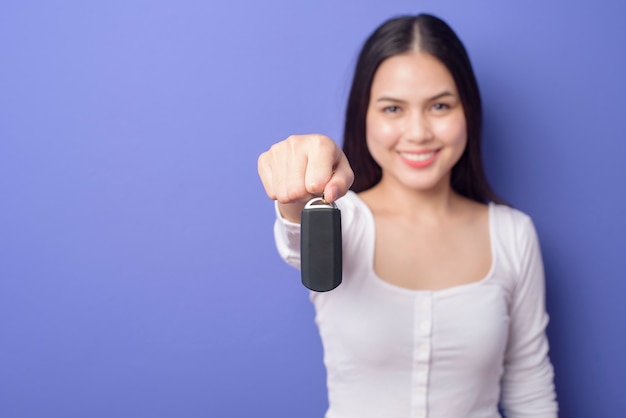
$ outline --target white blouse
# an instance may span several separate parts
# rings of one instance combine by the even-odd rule
[[[507,418],[526,417],[557,417],[557,406],[545,329],[548,322],[544,300],[544,273],[537,236],[531,219],[521,212],[503,205],[489,204],[489,224],[493,265],[486,277],[476,282],[433,291],[407,289],[382,281],[374,271],[375,226],[373,215],[363,201],[352,191],[336,202],[342,213],[343,255],[343,282],[338,288],[326,293],[310,293],[316,312],[316,322],[323,342],[329,402],[326,418],[397,418],[418,417],[445,418],[500,417],[498,407],[499,401]],[[274,229],[277,248],[284,260],[298,269],[300,264],[300,226],[278,217]]]

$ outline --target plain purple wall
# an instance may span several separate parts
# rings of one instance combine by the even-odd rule
[[[272,237],[273,208],[256,175],[256,157],[271,144],[293,133],[322,132],[340,140],[343,109],[356,53],[366,36],[383,20],[401,13],[431,12],[442,16],[457,30],[470,52],[484,96],[486,161],[489,178],[505,198],[534,217],[542,243],[547,273],[549,332],[563,417],[616,417],[626,411],[626,302],[626,196],[625,75],[626,3],[619,0],[503,2],[499,0],[361,1],[116,1],[100,2],[68,1],[5,1],[0,4],[0,418],[221,417],[321,417],[327,405],[321,347],[306,290],[299,284],[299,274],[277,258]]]

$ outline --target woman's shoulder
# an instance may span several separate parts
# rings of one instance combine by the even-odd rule
[[[341,213],[341,218],[342,228],[344,231],[356,231],[364,229],[369,229],[372,223],[372,215],[370,210],[366,203],[362,200],[356,192],[350,190],[342,197],[336,201],[336,204]]]
[[[342,218],[346,218],[350,219],[356,217],[362,217],[363,213],[367,212],[369,210],[367,206],[363,200],[359,196],[355,191],[349,190],[347,193],[336,201],[336,204],[342,213]]]
[[[340,206],[344,206],[346,207],[358,205],[360,203],[362,203],[357,193],[351,190],[347,190],[349,191],[343,196],[336,201],[337,205]]]
[[[489,205],[493,218],[495,224],[500,227],[510,227],[517,228],[532,225],[532,220],[530,216],[524,212],[508,205],[490,202]]]
[[[534,223],[531,217],[526,213],[520,210],[503,204],[489,203],[492,218],[491,225],[493,235],[499,243],[504,244],[504,247],[519,251],[529,243],[537,240],[537,235]]]

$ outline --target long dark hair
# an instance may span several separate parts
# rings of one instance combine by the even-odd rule
[[[489,201],[503,202],[491,189],[484,173],[481,154],[482,109],[478,85],[468,55],[461,41],[450,27],[442,20],[432,15],[421,14],[416,16],[404,16],[391,19],[382,24],[366,41],[359,55],[347,106],[344,133],[343,149],[355,173],[355,180],[351,188],[356,192],[367,190],[379,182],[382,176],[382,171],[369,152],[366,141],[366,117],[370,99],[371,87],[375,73],[382,62],[388,58],[415,50],[427,53],[438,59],[450,72],[458,89],[466,120],[467,145],[458,162],[453,166],[451,174],[451,187],[458,193],[477,202],[485,203]]]

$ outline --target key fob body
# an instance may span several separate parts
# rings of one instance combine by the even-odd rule
[[[342,283],[342,249],[341,216],[340,211],[334,203],[330,204],[321,198],[314,198],[306,204],[301,214],[301,279],[304,286],[311,290],[319,292],[331,291]]]

